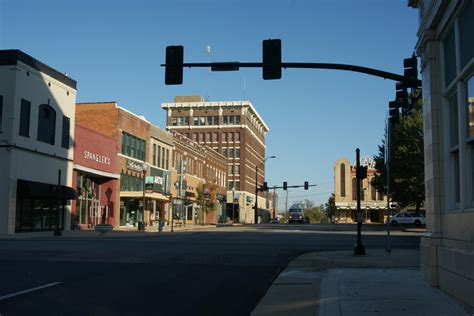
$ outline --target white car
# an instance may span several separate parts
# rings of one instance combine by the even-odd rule
[[[426,225],[426,219],[424,215],[420,213],[412,212],[402,212],[395,214],[391,219],[391,223],[394,227],[395,226],[399,224],[406,225],[412,224],[416,226]]]

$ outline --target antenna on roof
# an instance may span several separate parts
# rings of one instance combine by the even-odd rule
[[[205,89],[206,89],[204,98],[206,102],[209,101],[208,88],[209,77],[211,70],[211,68],[209,68],[208,73],[206,77]],[[208,43],[206,46],[206,55],[207,63],[210,63],[211,47],[212,46]]]

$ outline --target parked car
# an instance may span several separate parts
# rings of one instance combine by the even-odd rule
[[[392,226],[395,226],[399,224],[405,225],[409,225],[411,224],[417,226],[425,225],[426,223],[426,219],[424,215],[424,214],[413,212],[401,212],[396,214],[391,218],[391,222]]]

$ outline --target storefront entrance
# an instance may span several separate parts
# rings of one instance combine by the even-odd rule
[[[127,198],[121,198],[120,203],[120,226],[135,226],[135,225],[137,221],[137,215],[141,212],[139,212],[141,208],[141,204],[139,199]]]
[[[92,228],[96,225],[101,223],[102,214],[99,199],[91,198],[80,196],[77,201],[77,212],[78,212],[76,220],[77,220],[79,225],[83,225],[88,228]]]

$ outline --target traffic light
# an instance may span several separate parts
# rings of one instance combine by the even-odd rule
[[[362,180],[366,178],[367,178],[367,173],[368,167],[366,166],[359,166],[356,171],[356,178]]]
[[[399,109],[397,108],[391,108],[393,109],[389,109],[389,123],[391,124],[395,124],[399,122]]]
[[[396,102],[398,103],[398,107],[404,108],[408,106],[408,97],[407,86],[405,83],[401,82],[397,82],[396,85]]]
[[[166,46],[166,54],[165,77],[165,85],[177,85],[182,84],[183,80],[183,70],[184,50],[183,46]]]
[[[304,190],[308,190],[309,185],[308,181],[305,181],[304,184]]]
[[[417,88],[417,84],[413,81],[416,81],[418,77],[417,61],[417,57],[414,55],[410,58],[404,59],[404,76],[406,80],[406,84],[410,87],[413,88]]]
[[[285,182],[287,181],[283,182],[283,190],[287,190],[287,182]]]
[[[264,182],[263,184],[262,191],[268,191],[268,187],[267,182]]]
[[[264,40],[262,46],[263,55],[262,58],[263,68],[262,66],[263,76],[263,80],[281,79],[281,39],[270,39],[268,40]]]

